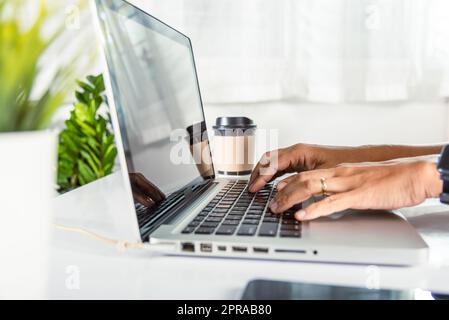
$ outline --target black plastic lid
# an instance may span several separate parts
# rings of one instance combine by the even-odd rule
[[[252,120],[246,117],[219,117],[216,119],[216,123],[213,127],[213,129],[217,130],[238,129],[243,129],[243,130],[256,128],[256,126]]]

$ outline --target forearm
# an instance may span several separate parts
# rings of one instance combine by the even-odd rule
[[[393,145],[382,145],[374,146],[368,145],[355,148],[351,162],[372,162],[385,161],[393,159],[402,158],[406,158],[422,156],[440,154],[443,144],[439,145],[427,146],[415,146]]]

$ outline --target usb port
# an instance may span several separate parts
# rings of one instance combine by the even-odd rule
[[[268,253],[268,248],[262,247],[253,247],[253,252],[256,253]]]
[[[226,246],[222,245],[218,245],[220,246],[217,246],[218,251],[226,251]]]
[[[200,246],[200,250],[203,252],[212,252],[212,245],[207,243],[201,243]]]
[[[189,252],[194,252],[195,250],[194,244],[189,242],[187,243],[182,243],[182,251]]]
[[[245,247],[237,246],[233,246],[232,249],[235,252],[247,252],[247,248]]]

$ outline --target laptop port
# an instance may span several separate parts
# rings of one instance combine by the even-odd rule
[[[247,248],[246,247],[238,246],[233,246],[232,249],[234,252],[247,252]]]
[[[275,249],[275,252],[281,253],[285,253],[302,254],[306,254],[307,252],[306,250],[296,249]]]
[[[256,253],[268,253],[268,248],[262,247],[253,247],[253,252]]]
[[[203,252],[212,252],[212,245],[210,244],[205,243],[201,243],[200,246],[200,250]]]
[[[195,250],[194,244],[189,242],[185,242],[187,243],[183,243],[181,244],[182,250],[182,251],[187,252],[194,252]]]
[[[220,246],[217,246],[218,251],[226,251],[226,246],[222,245],[218,245]]]

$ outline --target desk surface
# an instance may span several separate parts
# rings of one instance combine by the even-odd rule
[[[60,299],[211,299],[238,299],[244,287],[249,280],[259,278],[359,286],[372,285],[377,282],[381,288],[418,288],[449,293],[449,212],[445,212],[446,208],[432,201],[421,206],[400,211],[417,229],[430,246],[430,260],[428,265],[416,267],[370,267],[358,265],[299,262],[285,262],[254,260],[207,258],[164,256],[143,251],[131,251],[120,253],[113,247],[84,235],[55,229],[52,240],[50,261],[51,265],[49,297]],[[116,174],[59,197],[55,201],[55,221],[64,225],[81,226],[111,237],[120,235],[119,226],[113,221],[118,221],[115,214],[123,208],[124,195],[118,196],[122,190],[120,176]]]

